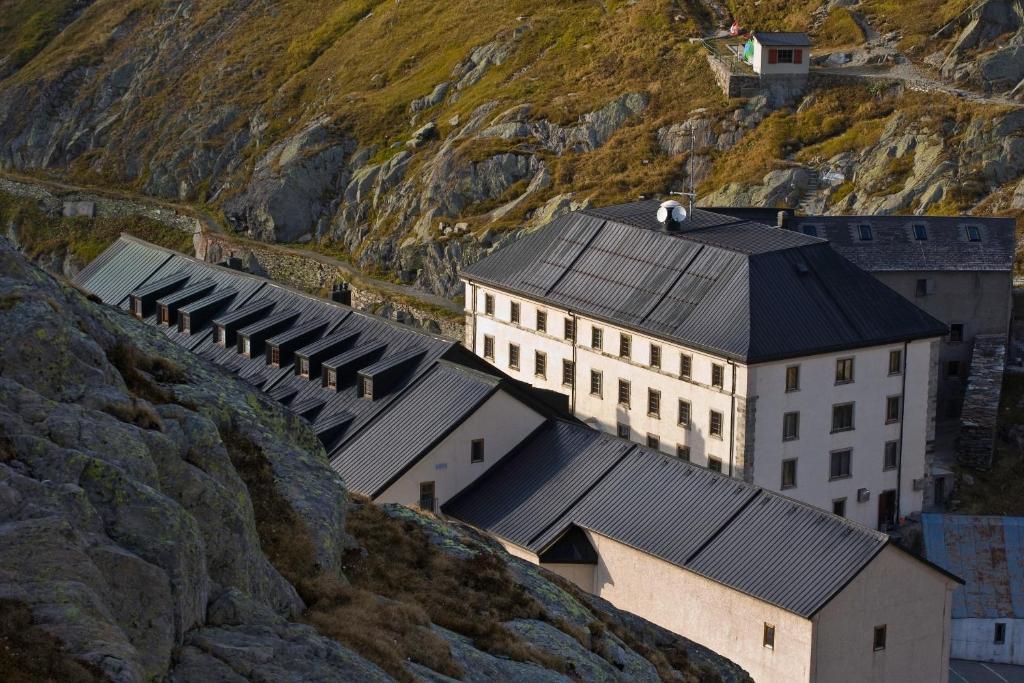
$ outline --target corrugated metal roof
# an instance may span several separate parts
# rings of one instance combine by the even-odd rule
[[[89,292],[98,287],[107,294],[106,302],[125,305],[128,293],[144,283],[171,275],[184,274],[179,290],[207,278],[214,283],[212,295],[233,289],[238,291],[229,311],[216,316],[217,324],[245,320],[244,330],[264,328],[270,320],[290,319],[286,329],[274,332],[278,341],[290,338],[313,325],[324,338],[304,344],[304,348],[315,350],[342,336],[358,341],[358,346],[377,345],[386,359],[405,358],[408,364],[384,397],[369,401],[358,396],[355,381],[335,391],[322,387],[319,376],[307,378],[297,376],[290,361],[278,369],[267,364],[263,352],[250,358],[238,353],[234,344],[222,348],[208,331],[198,336],[178,333],[176,328],[160,327],[162,332],[178,343],[192,347],[197,354],[234,373],[312,420],[314,429],[330,436],[325,447],[337,462],[346,455],[349,442],[355,450],[352,458],[371,457],[380,441],[374,437],[359,439],[364,428],[368,429],[387,418],[403,425],[418,424],[412,433],[421,439],[438,430],[451,429],[464,415],[464,409],[484,387],[493,391],[493,384],[506,379],[499,371],[489,368],[483,373],[438,362],[458,343],[356,311],[348,307],[291,290],[261,278],[204,263],[124,235],[75,279]],[[365,480],[385,479],[418,454],[412,442],[393,451],[404,454],[392,461],[384,457],[365,473]],[[429,384],[413,396],[406,395],[419,379],[437,367]],[[451,393],[449,403],[437,399]]]
[[[535,539],[547,531],[624,456],[636,446],[626,441],[615,439],[599,432],[558,420],[551,420],[475,483],[451,500],[444,508],[446,513],[474,524],[523,547],[531,547]]]
[[[1024,517],[1013,517],[925,514],[922,518],[924,538],[924,549],[927,559],[946,570],[963,578],[965,583],[954,591],[952,603],[952,618],[1024,618]]]
[[[428,450],[473,412],[496,389],[497,379],[445,363],[438,363],[426,373],[399,398],[332,458],[332,467],[341,474],[350,489],[371,496],[378,495]]]
[[[539,554],[574,527],[585,528],[807,618],[823,606],[888,543],[886,535],[780,495],[611,436],[600,434],[582,425],[554,421],[545,426],[443,508],[445,512]]]
[[[777,47],[807,47],[811,46],[811,42],[806,33],[800,32],[768,32],[756,31],[751,35],[759,42],[763,45]]]
[[[462,271],[466,277],[619,325],[744,362],[758,362],[943,335],[947,327],[839,255],[822,239],[728,217],[705,228],[669,233],[659,229],[638,226],[642,221],[634,220],[637,204],[567,214],[545,228],[514,243]],[[640,202],[641,207],[653,218],[657,202]]]
[[[962,216],[944,217],[920,216],[800,216],[789,221],[790,231],[802,232],[805,227],[814,226],[819,236],[827,239],[835,250],[866,271],[989,271],[1012,272],[1016,249],[1015,223],[1012,218]],[[928,237],[924,240],[915,239],[914,225],[923,225]],[[863,224],[870,227],[871,240],[861,239],[859,226]],[[970,241],[966,226],[977,227],[979,241]]]

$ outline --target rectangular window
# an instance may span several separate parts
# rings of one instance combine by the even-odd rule
[[[495,357],[495,346],[494,337],[489,335],[484,335],[484,346],[483,353],[485,358],[493,361]]]
[[[683,400],[678,400],[678,424],[688,429],[690,427],[691,419],[691,405],[689,401]]]
[[[775,626],[766,622],[765,621],[763,632],[763,647],[771,649],[774,649],[775,639]]]
[[[602,387],[603,381],[602,372],[593,369],[590,374],[590,394],[598,397],[602,397]]]
[[[647,447],[655,450],[659,449],[660,443],[659,436],[652,434],[647,434],[646,441]]]
[[[421,482],[419,486],[419,509],[433,512],[435,507],[435,482],[432,481],[428,482]]]
[[[536,313],[536,330],[540,332],[547,332],[547,312],[538,310]]]
[[[919,278],[916,280],[915,295],[921,297],[925,296],[929,293],[929,289],[928,280],[925,278]]]
[[[976,226],[970,225],[966,227],[966,232],[968,241],[973,242],[980,242],[981,238],[980,229]]]
[[[190,314],[186,313],[181,313],[179,316],[178,326],[180,332],[191,333],[190,328]]]
[[[799,412],[788,412],[784,414],[783,427],[783,441],[789,441],[799,439]]]
[[[712,386],[721,389],[723,388],[724,380],[724,367],[718,364],[712,364],[711,381]]]
[[[626,439],[630,438],[631,434],[629,425],[624,423],[618,423],[616,433],[618,437]]]
[[[542,378],[546,378],[546,354],[538,351],[539,352],[535,352],[535,376]]]
[[[475,439],[471,441],[471,463],[480,463],[484,462],[485,454],[485,439]]]
[[[275,346],[270,348],[270,364],[275,367],[280,367],[280,348]]]
[[[241,353],[247,357],[251,355],[251,340],[247,337],[239,337],[239,345]]]
[[[841,517],[845,517],[846,509],[846,498],[840,498],[832,501],[832,512],[833,514]]]
[[[161,324],[165,325],[169,325],[170,314],[169,307],[165,305],[161,305],[159,311],[159,320]]]
[[[889,362],[888,375],[899,375],[902,371],[902,350],[892,350],[889,354]]]
[[[326,386],[333,389],[337,389],[337,371],[334,369],[330,369],[326,371]]]
[[[224,326],[215,326],[215,340],[218,345],[222,346],[226,346],[226,334]]]
[[[1006,624],[998,622],[994,624],[994,633],[993,644],[1004,644],[1006,639]]]
[[[949,342],[962,342],[963,340],[964,325],[955,323],[950,325],[949,336]]]
[[[708,461],[708,469],[718,472],[722,472],[722,463],[721,459],[713,456],[709,456]]]
[[[568,341],[575,341],[575,323],[573,319],[568,317],[564,319],[564,339]]]
[[[141,298],[131,297],[132,305],[132,309],[136,318],[143,318],[143,302]]]
[[[658,418],[660,418],[660,410],[661,392],[653,389],[648,389],[648,416]]]
[[[920,241],[926,241],[928,238],[927,229],[924,224],[915,224],[913,227],[914,236],[915,240]]]
[[[360,384],[361,392],[361,396],[366,399],[373,400],[373,380],[369,377],[363,377]]]
[[[620,357],[627,359],[631,358],[631,336],[624,334],[620,334],[620,338],[619,353]]]
[[[630,384],[628,381],[620,379],[618,382],[618,403],[628,407],[630,404]]]
[[[897,468],[898,464],[898,459],[899,445],[898,441],[889,441],[885,443],[883,461],[883,470],[893,470]]]
[[[573,386],[574,382],[574,363],[570,360],[562,360],[562,384],[565,386]]]
[[[792,64],[794,51],[791,49],[776,49],[777,59],[777,63]]]
[[[789,392],[799,390],[799,366],[790,366],[786,368],[786,391]]]
[[[680,377],[687,380],[691,378],[692,374],[692,357],[687,354],[681,354],[680,361]]]
[[[495,304],[495,300],[493,295],[489,294],[485,294],[485,314],[494,316]]]
[[[860,241],[871,241],[873,238],[872,229],[869,224],[858,224],[858,233]]]
[[[723,422],[723,417],[721,412],[711,410],[709,417],[709,432],[712,437],[722,438]]]
[[[594,350],[602,350],[603,346],[603,329],[596,326],[592,327],[591,346]]]
[[[685,445],[677,444],[676,451],[676,456],[680,459],[689,462],[690,460],[690,447]]]
[[[520,368],[520,348],[517,344],[509,343],[509,368],[517,370]]]
[[[653,368],[661,368],[661,347],[657,345],[651,343],[650,350],[650,366]]]
[[[510,302],[510,321],[518,324],[520,321],[521,308],[519,303],[515,302]]]
[[[309,378],[310,374],[309,358],[299,358],[298,368],[300,376],[304,378]]]
[[[854,358],[844,358],[837,360],[836,364],[835,383],[840,384],[849,383],[853,381],[854,375]]]
[[[844,450],[834,451],[830,454],[830,472],[829,479],[833,480],[851,477],[851,456],[852,452],[849,448]]]
[[[854,403],[846,403],[844,404],[834,404],[832,410],[832,433],[850,430],[854,428]]]
[[[898,422],[900,419],[900,407],[901,401],[899,396],[889,396],[886,401],[886,411],[885,420],[887,424]]]
[[[887,629],[886,625],[874,626],[873,643],[873,651],[880,651],[885,650],[886,646]]]
[[[781,486],[782,489],[787,489],[796,487],[797,483],[797,459],[788,459],[782,461]]]
[[[960,362],[955,360],[947,362],[946,373],[948,377],[959,377],[960,373]]]

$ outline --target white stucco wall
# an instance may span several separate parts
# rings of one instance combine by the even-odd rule
[[[965,618],[952,620],[952,635],[951,654],[952,658],[997,663],[1008,663],[1024,665],[1024,620],[1016,619],[988,619]],[[994,642],[995,623],[1006,623],[1005,643],[999,644]]]
[[[892,546],[887,546],[852,582],[814,617],[815,630],[813,664],[815,680],[838,683],[923,681],[947,683],[950,649],[950,605],[955,582]],[[886,648],[880,652],[873,649],[874,627],[886,625]]]
[[[928,388],[935,380],[931,372],[932,343],[927,340],[906,344],[896,344],[750,366],[750,392],[756,402],[754,437],[754,483],[830,511],[834,500],[846,498],[846,516],[874,529],[878,522],[878,497],[885,490],[895,490],[900,479],[900,508],[903,515],[922,510],[922,491],[913,491],[913,479],[924,477],[926,444],[929,438]],[[854,430],[831,433],[833,404],[854,403]],[[830,453],[848,448],[852,449],[850,478],[830,480]],[[885,443],[902,440],[902,468],[884,470]],[[836,363],[841,358],[854,358],[854,382],[835,384]],[[886,399],[891,396],[903,396],[902,422],[885,423]],[[786,412],[799,412],[799,439],[783,441],[783,419]],[[781,489],[782,461],[797,459],[797,482],[794,488]],[[889,375],[889,352],[897,349],[904,355],[905,393],[903,373]],[[785,391],[786,367],[799,366],[799,391]],[[857,491],[866,487],[871,493],[869,501],[857,502]]]
[[[435,497],[439,507],[485,472],[540,425],[544,419],[541,415],[503,391],[498,390],[461,424],[379,496],[375,500],[382,503],[398,503],[413,507],[418,506],[420,482],[435,481]],[[471,441],[485,438],[485,457],[482,463],[471,463]]]
[[[883,470],[885,442],[900,440],[900,423],[884,423],[886,397],[902,394],[903,375],[888,376],[888,351],[903,348],[903,343],[750,366],[735,364],[708,354],[481,285],[466,288],[476,294],[472,348],[482,357],[485,335],[495,338],[494,366],[530,384],[570,395],[573,413],[594,427],[615,434],[619,423],[630,425],[630,439],[645,444],[648,433],[658,436],[660,451],[675,455],[678,445],[689,446],[691,462],[706,467],[711,456],[721,460],[723,473],[731,472],[772,490],[781,491],[781,464],[784,459],[798,458],[797,487],[784,490],[786,495],[831,511],[834,499],[846,498],[846,515],[872,528],[878,524],[878,497],[883,491],[895,490],[900,477],[899,515],[922,510],[923,491],[913,489],[913,480],[925,477],[925,454],[934,430],[928,401],[929,385],[937,380],[931,358],[937,344],[927,340],[911,343],[906,350],[907,385],[903,408],[902,469]],[[855,403],[855,430],[831,434],[831,405],[851,401]],[[852,447],[851,478],[829,481],[830,451]],[[835,360],[847,357],[855,358],[855,380],[852,384],[835,385]],[[782,442],[783,413],[800,411],[800,439]],[[801,365],[800,391],[785,393],[785,367]],[[647,415],[647,389],[661,391],[660,419]],[[575,390],[561,383],[562,360],[575,361]],[[723,414],[722,438],[711,437],[708,428],[711,409]],[[691,403],[691,425],[688,430],[678,424],[678,399]],[[590,395],[590,370],[599,370],[604,378],[601,398]],[[546,353],[548,370],[546,379],[534,374],[534,351]],[[571,316],[577,321],[576,347],[564,340],[564,320]],[[618,379],[630,382],[631,400],[628,407],[618,403]],[[710,385],[712,363],[722,365],[725,379],[721,390]],[[631,335],[631,358],[623,359],[618,356],[620,334]],[[691,380],[680,379],[680,357],[685,353],[692,358]],[[537,309],[548,311],[547,333],[539,333],[534,329]],[[509,367],[509,342],[520,345],[520,369]],[[591,349],[591,330],[595,325],[603,330],[603,350]],[[651,343],[661,346],[661,368],[650,367]],[[520,324],[510,323],[511,301],[520,302]],[[495,296],[494,316],[485,315],[485,294]],[[871,492],[869,501],[857,503],[857,491],[864,487]],[[752,455],[752,469],[744,470],[744,457]],[[467,312],[472,315],[474,302],[467,301]]]
[[[756,73],[764,75],[786,74],[784,75],[805,74],[809,73],[810,47],[802,47],[802,59],[800,64],[768,64],[768,48],[761,45],[758,41],[754,39],[754,53],[752,61],[752,67]]]

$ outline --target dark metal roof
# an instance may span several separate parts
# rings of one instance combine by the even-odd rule
[[[947,327],[830,249],[825,240],[709,212],[693,212],[707,227],[666,233],[653,218],[658,204],[652,201],[572,213],[462,270],[468,278],[645,333],[738,360],[751,363],[942,335]],[[641,208],[654,227],[642,224]]]
[[[801,232],[805,226],[815,226],[819,237],[826,238],[837,252],[866,271],[999,271],[1012,272],[1016,249],[1015,221],[1011,218],[962,216],[944,217],[922,216],[801,216],[791,219],[788,225],[791,231]],[[915,240],[914,225],[925,226],[927,240]],[[967,226],[977,227],[980,241],[972,242],[968,236]],[[869,225],[872,239],[862,240],[858,226]]]
[[[807,47],[811,46],[811,42],[806,33],[798,32],[768,32],[756,31],[751,35],[759,42],[763,45],[775,47]]]
[[[497,370],[478,363],[471,368],[441,360],[448,356],[458,360],[464,356],[453,352],[459,343],[356,311],[344,305],[303,294],[252,275],[204,263],[124,235],[75,279],[84,289],[99,294],[105,302],[126,307],[129,292],[160,279],[175,275],[177,292],[207,279],[213,283],[212,297],[231,290],[237,291],[228,311],[217,315],[215,322],[240,324],[244,330],[265,329],[271,321],[283,322],[273,341],[286,341],[313,328],[320,339],[300,340],[306,353],[328,347],[340,337],[356,340],[359,348],[375,346],[386,360],[406,359],[401,372],[390,380],[387,395],[374,401],[359,397],[355,381],[335,391],[322,387],[319,375],[307,379],[296,375],[289,354],[282,354],[282,368],[270,367],[263,352],[249,358],[237,352],[235,344],[218,346],[209,330],[193,336],[179,334],[176,327],[159,327],[165,335],[268,393],[311,421],[314,430],[324,436],[326,450],[356,491],[372,495],[374,486],[395,476],[423,453],[423,445],[434,435],[454,430],[480,396],[507,384],[521,395],[525,390]],[[361,474],[345,468],[351,462],[366,462],[368,467]],[[373,364],[379,356],[353,367],[353,373]]]
[[[332,459],[331,465],[345,480],[349,487],[372,497],[379,495],[403,473],[472,413],[494,392],[499,383],[496,378],[441,361],[428,371],[384,412],[344,446]]]
[[[815,614],[889,543],[888,536],[813,507],[649,449],[567,422],[551,421],[444,507],[444,512],[534,552],[544,553],[575,527],[587,529],[805,617]]]
[[[952,605],[952,618],[1024,618],[1024,517],[1014,517],[924,514],[922,518],[925,556],[932,562],[946,570],[962,577],[965,583],[954,591]]]

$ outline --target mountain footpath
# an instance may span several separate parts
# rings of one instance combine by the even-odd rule
[[[541,569],[510,557],[494,542],[469,529],[399,507],[378,507],[349,495],[308,425],[246,384],[191,355],[122,311],[106,307],[39,270],[0,238],[0,678],[6,681],[53,679],[79,681],[523,680],[747,681],[743,671],[712,652],[587,595]]]

